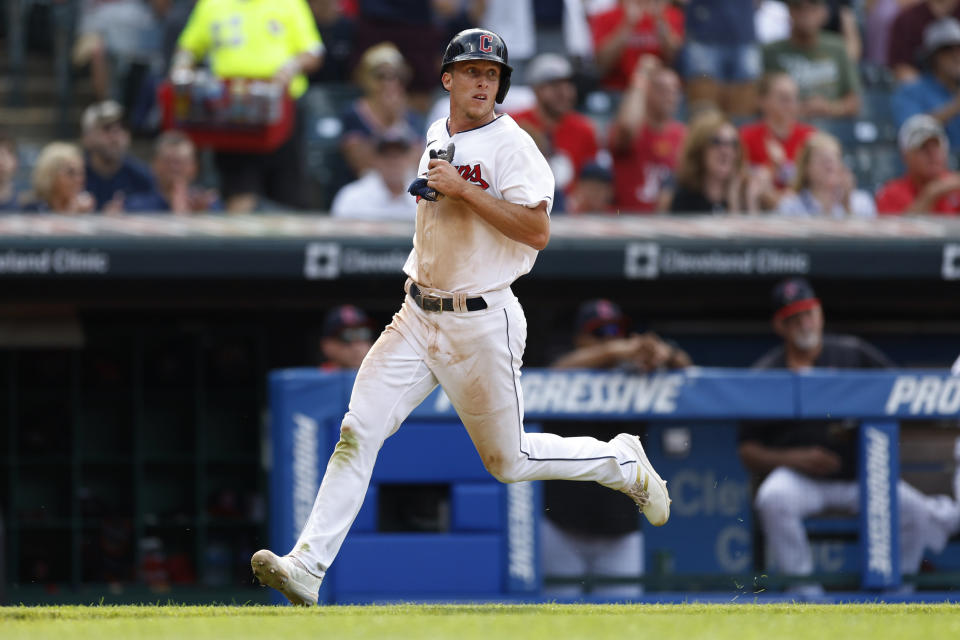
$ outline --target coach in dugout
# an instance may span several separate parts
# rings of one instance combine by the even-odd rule
[[[859,486],[857,480],[856,423],[834,420],[818,421],[810,420],[767,423],[744,423],[739,434],[739,455],[746,468],[762,477],[755,499],[755,506],[767,546],[767,558],[781,574],[798,579],[814,572],[812,549],[803,526],[804,518],[825,511],[856,513],[859,507]],[[855,369],[891,368],[892,362],[876,348],[856,337],[824,334],[824,312],[810,284],[803,278],[792,278],[779,283],[773,291],[773,329],[784,341],[754,364],[755,369],[787,369],[801,371],[817,368]],[[960,528],[960,508],[954,498],[946,496],[927,496],[901,480],[898,487],[900,517],[900,557],[902,574],[918,573],[925,548],[941,552],[949,537]],[[799,579],[788,589],[798,596],[815,597],[823,593],[821,585]]]
[[[208,56],[213,74],[222,78],[268,78],[289,89],[290,96],[295,99],[301,97],[307,89],[306,75],[319,67],[323,53],[323,46],[314,20],[306,0],[198,0],[179,39],[171,70],[171,75],[188,70]],[[303,207],[300,138],[295,131],[280,147],[269,153],[216,152],[215,161],[220,178],[220,188],[228,212],[248,212],[257,207],[259,196],[265,196],[274,202],[296,208]]]
[[[544,577],[564,579],[565,584],[549,587],[544,593],[553,596],[577,597],[585,592],[583,580],[599,576],[624,579],[638,579],[643,573],[643,546],[637,509],[632,501],[593,483],[579,482],[545,481],[544,486],[545,517],[542,522],[542,553]],[[693,363],[686,352],[651,332],[629,333],[630,321],[617,304],[605,299],[585,301],[578,310],[572,350],[567,351],[554,360],[552,369],[597,369],[642,374],[659,370],[685,368]],[[614,437],[625,426],[618,423],[564,421],[543,424],[543,430],[565,436],[591,436],[602,439]],[[601,585],[589,590],[591,594],[614,598],[632,598],[643,592],[638,582]]]

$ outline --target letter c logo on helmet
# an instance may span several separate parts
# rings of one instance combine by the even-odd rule
[[[448,44],[444,53],[441,68],[441,74],[448,71],[448,67],[457,62],[468,60],[487,60],[499,63],[501,68],[498,90],[496,96],[496,103],[502,103],[509,88],[512,71],[512,67],[508,63],[508,54],[506,44],[500,36],[493,32],[485,29],[474,28],[462,31],[455,35]]]

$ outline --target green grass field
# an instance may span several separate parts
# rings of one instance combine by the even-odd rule
[[[20,607],[0,608],[0,639],[85,638],[95,640],[172,638],[231,639],[301,638],[374,639],[378,640],[448,638],[458,640],[498,640],[502,638],[557,640],[561,638],[663,640],[797,640],[860,639],[935,640],[960,637],[960,605],[749,605],[688,605],[407,605],[352,607],[331,606],[308,609],[255,606],[162,606]]]

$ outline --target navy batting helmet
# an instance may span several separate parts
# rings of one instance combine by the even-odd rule
[[[512,68],[508,63],[508,54],[506,45],[502,38],[492,31],[476,28],[472,28],[460,32],[452,38],[446,48],[442,62],[441,73],[446,72],[451,64],[466,60],[488,60],[499,63],[501,67],[500,79],[496,99],[497,104],[502,103],[509,88]]]

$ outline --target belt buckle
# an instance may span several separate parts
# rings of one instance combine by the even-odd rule
[[[421,306],[425,311],[434,312],[442,312],[442,298],[436,296],[422,295],[421,298]]]

